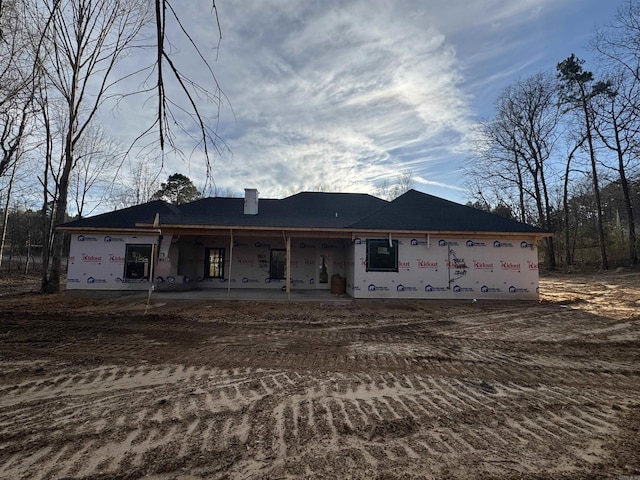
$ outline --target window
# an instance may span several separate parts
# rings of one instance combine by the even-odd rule
[[[152,244],[126,244],[125,263],[125,270],[124,275],[125,281],[137,281],[148,280],[151,272],[152,250]]]
[[[205,255],[204,278],[224,278],[224,248],[207,248],[205,251]]]
[[[367,239],[367,262],[366,271],[379,272],[398,272],[398,240],[392,240],[391,245],[388,239]]]
[[[285,279],[286,275],[286,250],[280,249],[271,250],[270,267],[270,279]]]

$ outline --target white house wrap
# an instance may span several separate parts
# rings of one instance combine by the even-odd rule
[[[538,258],[537,241],[550,234],[540,229],[412,190],[390,202],[363,194],[301,193],[281,200],[261,199],[259,209],[256,190],[248,190],[255,205],[247,212],[242,198],[208,198],[177,206],[158,201],[68,223],[58,227],[71,233],[67,289],[115,290],[148,289],[152,282],[159,289],[237,289],[241,288],[282,289],[334,289],[342,283],[353,298],[493,299],[536,299],[538,295]]]

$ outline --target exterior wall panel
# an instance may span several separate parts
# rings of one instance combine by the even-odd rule
[[[148,279],[136,281],[125,281],[124,276],[126,244],[149,244],[157,246],[158,236],[140,235],[73,234],[71,239],[67,275],[67,289],[72,290],[84,289],[93,290],[147,290],[150,284]]]
[[[349,295],[353,296],[354,275],[354,255],[355,249],[352,242],[349,247],[346,248],[345,253],[345,267],[346,287],[346,291]]]
[[[354,279],[348,285],[348,293],[357,298],[398,298],[469,299],[538,299],[538,271],[537,248],[525,239],[476,239],[467,237],[435,238],[430,239],[402,237],[398,239],[398,272],[366,272],[366,238],[357,239],[354,243]]]
[[[291,285],[293,289],[330,289],[331,275],[336,274],[346,277],[347,293],[355,298],[494,299],[538,299],[538,250],[525,238],[506,238],[434,237],[428,238],[393,237],[398,243],[398,272],[366,272],[366,236],[351,242],[341,239],[291,238]],[[232,253],[229,245],[230,237],[177,237],[165,236],[160,243],[154,279],[166,288],[173,284],[196,288],[237,288],[283,289],[286,279],[271,279],[269,271],[271,249],[285,249],[285,239],[276,237],[235,237]],[[125,281],[124,275],[126,244],[158,244],[158,236],[74,234],[71,240],[67,284],[67,289],[122,290],[145,290],[149,288],[148,280]],[[223,248],[225,253],[224,278],[204,278],[206,248]],[[325,284],[318,284],[319,255],[324,255],[330,280]]]

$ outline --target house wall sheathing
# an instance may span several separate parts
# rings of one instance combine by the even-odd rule
[[[398,243],[398,272],[368,272],[366,264],[366,238],[387,238],[376,235],[352,238],[292,237],[291,242],[291,289],[330,289],[331,275],[336,274],[346,277],[347,293],[355,298],[496,299],[538,299],[538,253],[534,241],[529,238],[509,237],[482,238],[458,237],[393,237]],[[74,234],[71,239],[67,281],[67,289],[112,290],[145,290],[149,288],[149,280],[129,281],[123,280],[126,244],[153,244],[157,255],[153,279],[161,289],[177,287],[224,289],[252,288],[281,289],[285,286],[285,279],[269,279],[270,249],[286,249],[286,236],[235,236],[231,250],[231,236],[126,235]],[[225,248],[224,278],[204,278],[204,257],[206,248]],[[329,281],[325,284],[318,284],[318,260],[324,254],[327,261]]]
[[[91,290],[147,290],[150,285],[149,279],[130,281],[126,281],[124,277],[126,244],[149,244],[154,246],[154,252],[158,247],[159,239],[158,235],[109,235],[93,233],[71,235],[66,284],[68,290],[86,289]]]
[[[272,249],[286,249],[285,237],[268,236],[234,237],[232,250],[230,236],[192,236],[164,235],[159,242],[159,236],[151,236],[88,234],[74,234],[71,238],[67,280],[67,289],[108,290],[145,290],[149,288],[149,279],[130,281],[124,280],[126,244],[152,244],[158,253],[152,280],[162,289],[200,288],[204,289],[251,288],[282,289],[286,283],[285,279],[270,279],[270,258]],[[347,239],[294,237],[291,241],[291,289],[330,289],[330,278],[334,273],[345,277],[345,251],[350,243]],[[221,248],[225,250],[224,278],[205,278],[205,252],[207,248]],[[328,283],[318,283],[319,255],[324,255],[328,269]]]
[[[538,298],[538,253],[534,240],[514,237],[497,238],[441,237],[422,238],[408,237],[393,237],[398,243],[398,272],[381,272],[367,271],[366,237],[354,239],[354,256],[353,279],[347,282],[347,293],[356,298],[379,298],[470,299],[505,299],[532,300]]]

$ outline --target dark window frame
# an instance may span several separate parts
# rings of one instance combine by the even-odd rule
[[[280,280],[286,279],[287,272],[286,271],[286,249],[271,249],[270,253],[269,274],[269,279]],[[282,262],[280,264],[278,257],[283,251],[284,253],[284,258],[281,258]],[[277,262],[274,264],[274,260]]]
[[[203,278],[222,279],[224,278],[225,264],[225,248],[217,247],[205,247],[204,264],[204,273]],[[216,250],[218,254],[217,267],[218,271],[218,275],[211,275],[211,252],[215,252]]]
[[[398,240],[391,240],[392,246],[389,246],[389,239],[367,239],[366,244],[366,272],[398,272]],[[390,252],[386,254],[381,251],[385,248]],[[389,262],[389,256],[393,257]]]
[[[153,244],[125,244],[125,257],[123,277],[124,281],[138,281],[149,280],[152,272],[153,256]],[[136,261],[131,251],[135,249],[142,250],[143,248],[148,251],[148,257],[140,257],[143,258],[147,258],[147,262]]]

